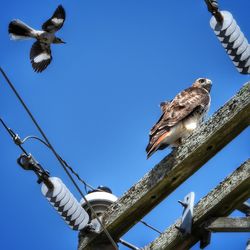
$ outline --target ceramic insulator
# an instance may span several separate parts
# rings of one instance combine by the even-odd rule
[[[210,25],[213,30],[225,49],[227,53],[236,67],[239,72],[243,74],[250,74],[250,46],[247,40],[234,19],[231,13],[227,11],[221,11],[223,18],[223,23],[218,23],[214,16],[210,19]]]
[[[52,183],[54,187],[53,189],[49,189],[43,182],[41,189],[42,193],[59,214],[64,220],[73,230],[77,230],[79,231],[86,227],[89,222],[89,217],[88,213],[84,210],[80,204],[73,195],[58,177],[50,177],[49,179]]]

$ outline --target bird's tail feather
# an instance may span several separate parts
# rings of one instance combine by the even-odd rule
[[[150,141],[146,149],[147,155],[147,159],[156,151],[159,149],[163,149],[169,145],[161,145],[161,143],[166,137],[169,133],[169,131],[168,131],[166,132],[159,137],[155,142],[152,142]]]
[[[8,31],[10,35],[11,39],[16,40],[24,39],[28,39],[34,37],[35,37],[35,30],[26,24],[19,20],[14,20],[10,22],[8,29]]]

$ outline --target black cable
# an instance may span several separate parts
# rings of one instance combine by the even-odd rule
[[[84,186],[86,194],[88,193],[87,187],[92,188],[90,189],[95,190],[95,188],[90,185],[83,180],[79,175],[79,174],[75,172],[73,168],[69,166],[65,160],[59,155],[57,154],[58,156],[64,164],[71,172],[73,174],[77,177],[78,180],[84,184]],[[28,140],[30,139],[34,139],[39,141],[44,144],[44,145],[50,149],[51,149],[49,145],[43,140],[40,138],[36,136],[29,136],[25,137],[22,141],[22,143],[24,143]]]
[[[22,151],[24,154],[28,156],[28,154],[26,150],[18,143],[16,143],[15,138],[16,134],[9,128],[8,127],[2,119],[1,117],[0,120],[0,121],[3,126],[10,135],[16,144]]]
[[[139,250],[141,249],[137,247],[126,241],[122,239],[119,239],[119,242],[125,246],[131,249],[135,250]]]
[[[138,221],[140,222],[151,229],[160,234],[162,234],[162,232],[150,225],[143,220]]]
[[[88,193],[87,189],[86,191],[86,186],[95,191],[98,191],[105,192],[101,189],[96,189],[92,186],[87,183],[74,171],[72,167],[69,166],[65,160],[64,160],[58,155],[63,163],[67,166],[70,170],[78,179],[80,181],[84,184],[86,193]],[[40,138],[36,136],[28,136],[21,140],[21,144],[26,142],[27,140],[31,139],[35,139],[41,142],[47,147],[50,149],[49,145],[44,141]],[[8,127],[4,121],[0,118],[0,121],[12,138],[14,141],[14,139],[17,135],[9,128]],[[146,222],[142,220],[138,221],[140,222],[146,226],[160,234],[162,234],[162,232],[150,225]],[[130,244],[121,239],[119,239],[119,242],[131,248],[132,245],[129,246],[125,244]],[[22,146],[16,143],[27,156],[28,154]]]
[[[84,186],[86,194],[88,193],[87,187],[93,191],[96,191],[105,192],[105,191],[101,189],[95,188],[82,179],[78,173],[70,166],[68,164],[61,156],[57,154],[60,158],[68,169],[70,170],[72,174],[74,174],[77,178]],[[21,142],[21,143],[25,143],[26,141],[30,139],[34,139],[39,141],[43,144],[48,148],[51,150],[51,149],[47,143],[43,140],[40,138],[36,136],[28,136],[24,138]]]
[[[79,174],[75,172],[73,168],[67,164],[67,162],[59,156],[60,159],[71,172],[76,176],[78,180],[84,184],[84,186],[86,194],[88,193],[87,187],[92,188],[90,189],[95,190],[95,188],[90,185],[83,180],[79,175]]]
[[[73,168],[70,166],[68,164],[61,156],[57,154],[58,156],[65,165],[71,172],[71,173],[75,175],[80,182],[83,183],[85,189],[86,195],[88,192],[87,187],[91,189],[93,191],[102,191],[104,190],[94,188],[94,187],[89,184],[82,179],[77,172],[75,172]],[[22,141],[22,143],[24,143],[28,140],[30,139],[34,139],[40,141],[42,143],[51,150],[50,146],[43,140],[40,138],[36,136],[29,136],[25,137]]]
[[[80,181],[84,184],[86,193],[88,193],[87,189],[86,191],[86,186],[95,191],[99,191],[104,192],[104,190],[100,189],[96,189],[87,183],[74,171],[72,167],[69,166],[65,160],[64,160],[57,154],[63,162],[78,179]],[[40,138],[36,136],[27,136],[22,140],[19,138],[20,144],[18,144],[16,143],[22,150],[27,156],[29,156],[28,155],[24,148],[20,145],[21,144],[25,143],[27,140],[31,139],[35,139],[41,142],[47,147],[50,149],[49,145],[44,141]],[[17,135],[9,128],[8,127],[4,121],[0,118],[0,121],[12,138],[14,140]],[[127,242],[122,239],[119,239],[119,242],[124,245],[132,249],[140,249]],[[160,234],[162,234],[162,232],[150,225],[146,222],[142,220],[138,221],[140,222],[146,226]]]
[[[5,79],[12,90],[15,94],[18,99],[19,100],[26,111],[37,128],[53,153],[58,160],[60,164],[61,165],[68,176],[77,190],[80,194],[88,206],[91,211],[94,215],[102,227],[106,235],[109,239],[112,244],[115,248],[116,249],[118,249],[116,244],[107,230],[95,212],[88,200],[87,200],[82,192],[64,164],[64,163],[57,153],[54,148],[49,141],[47,137],[39,125],[29,109],[20,96],[14,86],[9,79],[1,67],[0,66],[0,70]]]
[[[77,177],[79,181],[83,183],[85,188],[85,192],[88,193],[86,187],[88,187],[92,190],[95,191],[99,191],[104,192],[104,190],[100,189],[96,189],[92,186],[84,181],[79,175],[79,174],[75,172],[73,168],[69,166],[65,160],[63,160],[58,154],[58,156],[72,173]],[[49,145],[44,141],[40,138],[36,136],[28,136],[23,139],[24,140],[19,139],[22,145],[25,142],[30,139],[35,139],[41,142],[47,147],[50,149]],[[14,140],[16,139],[14,139],[17,135],[9,128],[8,127],[4,121],[0,118],[0,121],[12,138]],[[146,222],[142,220],[138,221],[140,222],[146,226],[160,234],[162,234],[162,232],[150,225]],[[28,154],[22,146],[16,143],[27,156]],[[118,240],[123,244],[122,239]]]
[[[45,145],[46,147],[50,148],[48,144],[43,140],[40,138],[36,136],[31,136],[33,135],[25,137],[22,141],[22,143],[24,143],[28,140],[30,139],[34,139],[39,141]]]

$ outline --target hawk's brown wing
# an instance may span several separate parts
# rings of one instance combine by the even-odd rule
[[[185,90],[184,90],[176,96],[168,106],[164,113],[164,114],[161,120],[159,120],[159,124],[158,129],[161,129],[165,127],[171,127],[175,125],[186,117],[191,113],[197,108],[200,106],[206,107],[209,103],[210,102],[210,98],[209,94],[205,89],[201,88],[193,87],[191,87]]]
[[[170,106],[171,102],[165,101],[167,102],[161,102],[160,105],[162,111],[162,115],[161,116],[154,126],[152,128],[150,131],[150,135],[152,135],[157,131],[163,120],[166,112],[167,112],[168,107]]]
[[[172,103],[168,101],[164,101],[166,102],[161,102],[160,105],[160,107],[163,113],[165,113],[165,112],[170,104]]]

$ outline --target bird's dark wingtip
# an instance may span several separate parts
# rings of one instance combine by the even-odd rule
[[[65,14],[65,10],[64,7],[60,4],[59,6],[58,4],[57,10],[60,10],[64,12]]]

